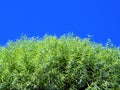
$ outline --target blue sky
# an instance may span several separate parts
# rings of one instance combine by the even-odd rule
[[[107,40],[109,38],[110,38],[114,45],[120,46],[120,1],[118,0],[44,0],[34,1],[36,0],[28,1],[21,1],[15,0],[17,1],[13,1],[9,0],[11,1],[0,2],[0,44],[4,45],[9,40],[15,40],[15,39],[20,37],[21,34],[25,34],[29,37],[36,36],[42,37],[46,34],[55,35],[60,36],[60,35],[72,32],[76,35],[83,38],[88,36],[86,35],[92,35],[93,37],[93,41],[104,44]]]

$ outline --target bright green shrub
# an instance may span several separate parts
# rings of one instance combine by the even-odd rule
[[[96,43],[89,41],[89,38],[83,39],[78,38],[71,35],[63,35],[62,37],[58,38],[54,36],[50,36],[46,35],[43,39],[35,38],[28,38],[25,36],[23,36],[19,39],[14,42],[12,41],[8,42],[6,46],[2,47],[0,47],[0,90],[120,90],[120,51],[118,48],[112,47],[108,44],[107,43],[106,47]]]

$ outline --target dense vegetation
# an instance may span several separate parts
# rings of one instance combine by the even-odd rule
[[[120,49],[112,46],[109,42],[104,46],[101,45],[90,41],[89,38],[81,39],[77,37],[70,35],[64,35],[59,38],[57,38],[54,36],[45,35],[43,39],[35,38],[28,38],[25,36],[23,36],[19,39],[14,42],[13,41],[9,41],[6,45],[7,46],[1,46],[0,49],[0,90],[120,90]]]

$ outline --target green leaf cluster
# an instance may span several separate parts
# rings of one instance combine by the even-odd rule
[[[30,38],[23,36],[19,39],[14,42],[13,41],[9,41],[6,45],[7,46],[1,46],[0,49],[0,90],[120,90],[120,49],[110,45],[106,44],[106,46],[92,42],[91,42],[89,38],[81,39],[80,38],[73,35],[64,35],[59,38],[55,36],[45,35],[43,39],[37,38],[33,38],[35,37]]]

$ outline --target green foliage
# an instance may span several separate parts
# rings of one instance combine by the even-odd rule
[[[120,90],[120,50],[114,47],[113,46],[110,41],[107,43],[105,47],[99,44],[94,43],[90,41],[89,42],[89,38],[81,39],[72,35],[64,35],[59,38],[55,36],[53,36],[45,35],[43,39],[35,38],[28,38],[25,36],[23,36],[19,39],[14,42],[12,41],[8,42],[6,46],[2,47],[0,47],[0,90]],[[111,45],[108,44],[110,43]]]

